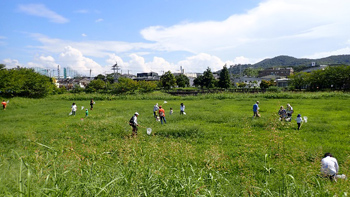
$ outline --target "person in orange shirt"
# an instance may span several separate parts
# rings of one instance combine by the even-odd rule
[[[159,113],[158,113],[160,117],[161,124],[163,124],[163,119],[165,124],[166,123],[165,114],[165,112],[163,108],[161,107],[163,106],[159,106]]]
[[[3,110],[7,109],[6,108],[7,103],[6,103],[4,99],[2,103],[3,107]]]

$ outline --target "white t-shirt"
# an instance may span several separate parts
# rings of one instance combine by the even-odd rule
[[[158,105],[155,105],[153,110],[154,112],[159,110],[159,109]]]
[[[296,119],[297,123],[301,123],[302,122],[302,118],[301,117],[297,117]]]
[[[328,156],[324,158],[321,161],[322,166],[321,169],[321,173],[323,173],[325,175],[336,175],[338,172],[339,168],[338,163],[336,159],[336,158]]]
[[[76,105],[72,105],[72,111],[76,111],[77,110],[77,106]]]
[[[139,124],[137,122],[137,116],[136,115],[132,116],[134,117],[134,121],[135,125]]]
[[[185,105],[183,105],[181,106],[180,104],[180,111],[185,111]]]

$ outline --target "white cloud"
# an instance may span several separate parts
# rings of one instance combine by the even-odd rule
[[[90,13],[89,12],[89,10],[85,9],[79,9],[81,10],[76,10],[75,13],[84,14]]]
[[[264,0],[256,7],[242,14],[234,14],[222,21],[183,22],[166,27],[156,25],[142,29],[140,33],[147,42],[127,42],[108,40],[100,40],[79,42],[75,41],[53,38],[40,34],[32,34],[33,38],[42,44],[38,46],[30,46],[41,50],[47,54],[59,54],[63,51],[68,54],[66,46],[71,46],[70,53],[79,54],[85,61],[77,61],[85,70],[89,67],[98,68],[111,73],[110,67],[117,61],[123,71],[129,70],[133,73],[154,71],[158,72],[167,70],[176,71],[181,66],[188,72],[202,72],[209,66],[214,72],[224,65],[255,63],[267,57],[272,57],[280,55],[287,55],[298,57],[318,58],[332,55],[349,54],[350,43],[348,33],[350,29],[350,15],[346,14],[350,5],[350,1],[346,0]],[[157,54],[161,50],[171,57],[171,52],[191,54],[190,57],[169,61]],[[108,65],[104,67],[89,58],[97,58],[104,59]],[[94,22],[103,21],[102,17]],[[153,58],[147,60],[144,58]]]
[[[81,35],[84,37],[88,36],[84,33]]]
[[[102,74],[107,71],[109,71],[107,67],[103,67],[97,63],[93,60],[84,56],[81,51],[70,46],[67,46],[62,53],[60,53],[58,60],[62,64],[64,64],[63,67],[68,67],[72,69],[77,71],[79,73],[88,76],[90,72],[90,68],[93,76],[98,74]]]
[[[203,53],[200,53],[200,54],[186,58],[186,60],[183,60],[177,63],[178,66],[182,66],[182,67],[185,71],[186,72],[198,72],[202,73],[203,72],[209,67],[211,70],[212,71],[216,71],[220,69],[222,69],[225,64],[231,65],[233,63],[231,62],[224,62],[219,58],[218,57]]]
[[[101,22],[105,20],[101,18],[100,18],[94,21],[98,23],[99,22]]]
[[[62,51],[67,46],[71,46],[81,51],[85,55],[93,57],[105,57],[112,53],[121,53],[139,50],[142,49],[146,49],[151,50],[155,48],[156,44],[141,43],[132,43],[116,41],[90,41],[78,42],[74,41],[51,38],[45,35],[37,33],[32,33],[34,34],[30,34],[31,37],[38,41],[43,45],[39,46],[29,46],[32,48],[37,48],[47,52],[58,53]]]
[[[24,13],[27,14],[40,17],[47,18],[52,22],[57,23],[65,23],[69,22],[69,20],[51,10],[46,7],[45,5],[41,4],[25,4],[27,5],[21,4],[23,5],[19,5],[18,8],[19,11]]]
[[[6,58],[8,59],[4,59],[3,62],[6,66],[6,68],[14,68],[18,66],[23,67],[23,65],[19,63],[19,61],[15,59]]]
[[[336,47],[330,42],[346,42],[349,38],[347,34],[350,30],[350,15],[345,14],[350,6],[350,1],[344,0],[326,0],[322,1],[316,0],[270,0],[261,2],[258,7],[250,10],[246,14],[233,15],[223,21],[208,21],[193,23],[183,23],[167,27],[155,26],[146,28],[141,31],[141,35],[147,40],[155,42],[159,44],[165,49],[171,51],[183,50],[195,53],[208,53],[222,57],[228,58],[234,56],[247,56],[251,57],[273,56],[282,54],[286,54],[299,56],[307,50],[321,50],[328,46]],[[300,51],[299,47],[307,48]]]
[[[36,67],[48,69],[56,69],[58,64],[56,63],[54,58],[51,56],[46,56],[43,55],[35,57],[33,61],[27,63],[26,65],[29,67]]]
[[[350,54],[350,47],[346,47],[346,48],[339,49],[334,51],[325,52],[321,52],[310,55],[304,56],[304,58],[316,59],[330,56],[337,55],[346,55]]]

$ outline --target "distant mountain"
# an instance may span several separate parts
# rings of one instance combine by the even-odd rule
[[[296,71],[300,70],[303,68],[311,67],[312,62],[315,62],[316,65],[350,65],[350,55],[343,55],[331,56],[323,58],[318,59],[296,58],[289,56],[282,55],[273,58],[265,59],[255,64],[244,64],[240,65],[230,66],[229,71],[230,73],[234,74],[238,74],[243,71],[247,68],[251,67],[252,68],[260,68],[264,69],[274,67],[294,67]]]
[[[257,68],[278,67],[284,67],[307,66],[312,65],[310,64],[315,61],[316,65],[323,65],[325,64],[329,65],[338,64],[342,64],[349,65],[350,63],[350,55],[339,55],[335,56],[330,56],[325,58],[315,59],[300,58],[300,59],[288,56],[278,56],[271,59],[266,59],[253,65],[253,67]]]

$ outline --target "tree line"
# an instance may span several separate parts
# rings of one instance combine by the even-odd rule
[[[340,65],[342,66],[331,66],[327,67],[323,70],[317,70],[310,73],[302,72],[298,72],[290,76],[290,87],[301,90],[302,89],[306,89],[311,91],[324,90],[350,90],[350,66]]]
[[[17,96],[21,97],[40,98],[59,91],[57,87],[54,84],[52,78],[37,73],[32,69],[27,68],[13,69],[9,70],[5,69],[5,65],[1,64],[0,67],[0,95],[3,97],[13,97]]]
[[[174,76],[169,70],[161,76],[159,81],[138,81],[128,78],[120,78],[115,82],[113,74],[105,75],[97,75],[85,88],[81,88],[79,85],[75,85],[71,91],[74,93],[84,92],[89,93],[109,93],[113,94],[134,93],[138,92],[143,93],[151,92],[160,89],[169,90],[175,88],[184,88],[190,86],[189,79],[186,75],[182,74]],[[55,84],[55,79],[37,73],[32,69],[27,68],[5,69],[5,64],[0,64],[0,97],[11,97],[18,96],[22,97],[39,98],[52,94],[59,94],[67,92],[66,87],[57,88]],[[290,89],[306,89],[311,91],[324,90],[350,90],[350,66],[332,66],[322,70],[313,71],[312,73],[298,72],[290,76]],[[193,85],[198,88],[205,89],[215,88],[228,89],[235,85],[231,83],[229,71],[226,64],[219,73],[219,78],[215,79],[214,75],[209,67],[201,75],[194,79]],[[277,86],[273,80],[267,81],[262,80],[260,84],[260,89],[264,90],[272,86]],[[247,84],[236,84],[238,87],[245,88]],[[254,70],[248,70],[249,73],[254,73]]]

